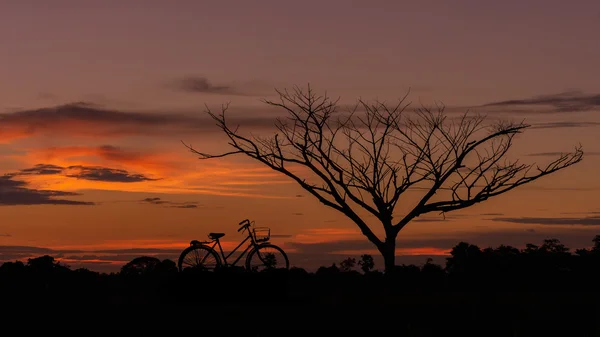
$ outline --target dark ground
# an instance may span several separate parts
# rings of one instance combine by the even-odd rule
[[[445,267],[429,263],[422,266],[398,266],[395,271],[386,274],[376,271],[358,271],[335,267],[322,267],[314,274],[296,268],[258,273],[229,269],[211,273],[188,271],[178,272],[174,261],[143,257],[132,260],[116,274],[101,274],[83,269],[73,270],[46,256],[22,262],[4,263],[0,268],[0,303],[2,307],[0,337],[40,335],[49,336],[173,336],[185,334],[204,336],[485,336],[493,337],[558,336],[600,336],[600,237],[596,237],[596,247],[571,253],[557,241],[548,240],[541,247],[529,246],[522,251],[504,246],[482,250],[475,246],[461,243],[455,247]]]

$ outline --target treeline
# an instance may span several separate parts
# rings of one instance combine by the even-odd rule
[[[259,300],[286,300],[336,294],[352,296],[375,296],[393,293],[454,291],[475,291],[531,290],[549,289],[554,291],[591,290],[596,291],[600,280],[600,234],[593,239],[593,247],[589,249],[577,249],[574,253],[557,239],[546,239],[541,245],[527,244],[523,250],[504,245],[494,248],[482,248],[462,241],[453,248],[444,266],[435,264],[430,260],[421,266],[411,265],[397,266],[395,272],[386,274],[378,270],[370,255],[362,255],[359,259],[349,258],[327,267],[322,267],[313,273],[294,267],[288,271],[282,270],[248,273],[241,269],[226,269],[212,273],[189,270],[178,272],[175,262],[147,256],[137,258],[123,266],[120,272],[108,274],[95,272],[85,269],[72,269],[49,256],[30,259],[26,262],[7,262],[0,266],[0,287],[4,298],[37,298],[45,296],[86,300],[94,298],[117,303],[133,299],[141,301],[178,301],[193,298],[228,298]],[[363,294],[355,290],[363,286],[370,291]],[[259,292],[265,296],[255,296]]]

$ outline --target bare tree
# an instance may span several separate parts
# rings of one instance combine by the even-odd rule
[[[434,109],[422,107],[409,111],[405,96],[394,106],[378,101],[371,103],[361,100],[345,114],[338,113],[338,101],[317,94],[309,87],[304,89],[278,91],[279,101],[263,100],[266,104],[283,109],[287,114],[287,118],[278,118],[275,122],[276,132],[272,137],[245,136],[229,123],[226,117],[227,104],[223,106],[219,114],[206,110],[228,138],[233,151],[217,154],[209,154],[195,150],[192,146],[184,144],[202,159],[218,158],[239,154],[244,154],[289,177],[323,204],[342,213],[354,222],[360,230],[377,248],[384,258],[386,272],[391,272],[395,265],[396,238],[399,232],[412,220],[426,213],[437,212],[442,214],[471,206],[579,162],[584,156],[580,145],[571,153],[563,154],[546,165],[524,164],[516,160],[509,160],[507,154],[513,143],[514,137],[531,126],[520,122],[495,122],[484,125],[485,117],[467,112],[453,118],[439,105]],[[423,192],[397,220],[395,211],[406,191]],[[372,222],[380,224],[385,237],[380,238],[374,231]],[[409,204],[407,199],[401,205]]]

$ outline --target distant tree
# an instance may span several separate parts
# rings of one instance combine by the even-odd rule
[[[453,247],[450,253],[451,256],[447,258],[446,267],[447,270],[454,273],[457,273],[469,271],[474,267],[478,266],[482,256],[482,251],[478,246],[470,244],[466,242],[460,242],[454,247]]]
[[[133,259],[128,263],[123,266],[120,273],[123,276],[136,276],[145,275],[149,274],[153,272],[160,266],[161,262],[158,258],[147,256],[142,256]]]
[[[506,155],[513,144],[514,137],[531,126],[521,122],[495,122],[485,125],[485,117],[467,112],[460,115],[448,115],[442,105],[432,109],[423,106],[408,112],[407,95],[391,105],[378,101],[371,103],[361,100],[345,114],[338,115],[338,100],[316,94],[309,85],[306,90],[296,87],[292,92],[278,91],[279,99],[275,101],[264,100],[265,104],[282,109],[288,116],[275,122],[277,132],[271,137],[244,135],[226,116],[228,105],[224,105],[218,114],[206,109],[227,138],[232,151],[214,154],[195,150],[191,145],[183,144],[202,159],[219,158],[232,155],[243,154],[288,177],[323,204],[347,216],[375,246],[383,256],[386,272],[394,271],[397,234],[412,220],[422,215],[433,212],[442,214],[472,206],[581,161],[584,155],[581,147],[576,147],[574,152],[563,154],[546,165],[530,164],[507,160]],[[424,191],[413,207],[398,217],[396,207],[406,191]],[[372,228],[370,216],[383,228],[384,237],[377,236]],[[360,215],[363,209],[368,215]]]
[[[62,271],[68,271],[71,269],[67,266],[63,265],[58,261],[57,262],[53,256],[45,255],[40,257],[28,259],[27,266],[32,270],[36,272],[44,272],[57,271],[55,270]]]
[[[166,274],[171,273],[177,273],[178,271],[177,265],[174,261],[169,259],[164,259],[166,260],[161,261],[157,268],[159,272]]]
[[[528,244],[527,242],[526,247],[522,252],[526,254],[534,254],[538,252],[539,251],[539,247],[537,245],[529,243]]]
[[[14,274],[23,272],[25,269],[25,265],[20,261],[17,261],[13,262],[6,262],[1,265],[0,266],[0,274]]]
[[[421,271],[426,277],[433,278],[438,277],[442,277],[446,274],[445,273],[444,269],[440,265],[433,263],[433,259],[429,258],[428,258],[426,262],[421,269]]]
[[[356,259],[354,258],[349,257],[340,262],[340,270],[345,272],[349,272],[350,271],[355,267],[356,263]]]
[[[594,245],[592,248],[592,251],[595,252],[600,253],[600,235],[596,235],[592,241],[593,241]]]
[[[562,254],[567,253],[569,252],[569,248],[568,248],[557,239],[553,238],[554,239],[546,239],[542,245],[539,249],[541,252],[548,253]]]
[[[333,264],[329,267],[326,267],[322,266],[317,269],[316,274],[319,275],[326,275],[337,274],[341,271],[340,270],[336,264],[337,263],[331,263]]]
[[[375,264],[372,256],[368,254],[363,254],[358,262],[359,265],[361,269],[365,274],[371,272],[369,271],[373,270]]]

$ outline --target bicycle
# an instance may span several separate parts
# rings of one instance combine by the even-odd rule
[[[246,219],[239,223],[240,227],[237,232],[246,230],[248,234],[244,240],[226,256],[223,250],[219,239],[226,235],[223,233],[209,233],[208,236],[211,241],[205,241],[191,240],[190,245],[181,254],[178,260],[178,270],[181,272],[188,268],[199,269],[205,271],[212,271],[224,267],[231,267],[236,265],[247,252],[245,267],[247,271],[257,272],[267,269],[289,269],[289,261],[286,253],[278,246],[269,243],[270,235],[270,228],[266,227],[255,227],[253,221]],[[247,240],[251,241],[233,263],[228,263],[227,259],[230,258]],[[219,246],[220,256],[214,246]]]

